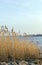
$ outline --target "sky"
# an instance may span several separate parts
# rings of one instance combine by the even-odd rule
[[[9,30],[13,27],[15,28],[13,29],[17,32],[19,32],[20,31],[22,35],[25,31],[27,34],[42,34],[42,0],[0,0],[0,26],[4,25],[3,26],[5,25],[8,26]]]

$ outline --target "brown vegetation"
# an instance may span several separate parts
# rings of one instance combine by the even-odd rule
[[[0,37],[0,61],[7,61],[11,56],[11,59],[15,60],[18,59],[20,60],[32,57],[36,57],[35,58],[39,57],[39,50],[37,46],[38,45],[33,44],[35,43],[24,41],[20,41],[15,38],[14,39],[13,43],[10,38],[11,37],[6,37],[2,36],[4,37]]]
[[[23,41],[19,41],[17,40],[14,45],[15,58],[20,59],[24,59],[32,57],[37,58],[39,57],[39,50],[37,46],[35,46],[37,45],[31,42]]]

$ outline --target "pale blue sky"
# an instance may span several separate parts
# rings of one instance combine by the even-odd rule
[[[29,34],[38,34],[36,33],[41,34],[42,32],[42,0],[0,0],[0,26],[3,25],[7,25],[9,28],[10,30],[12,26],[16,29],[14,30],[18,32],[20,29],[21,33],[25,32]]]

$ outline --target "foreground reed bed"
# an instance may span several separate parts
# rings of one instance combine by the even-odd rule
[[[23,41],[19,41],[17,40],[14,45],[14,48],[15,58],[19,59],[23,59],[34,58],[38,58],[39,56],[39,49],[36,44],[35,44],[31,42]]]
[[[19,60],[17,59],[22,60],[24,60],[32,57],[37,58],[39,57],[39,49],[36,44],[33,43],[28,41],[18,41],[20,40],[16,39],[16,37],[13,38],[13,42],[9,36],[6,37],[2,36],[4,37],[0,37],[0,61],[9,61],[9,59],[12,60]]]

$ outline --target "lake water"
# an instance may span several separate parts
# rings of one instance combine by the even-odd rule
[[[32,36],[30,37],[26,36],[28,37],[19,36],[18,39],[21,40],[28,40],[33,42],[39,46],[41,46],[42,48],[42,36]]]

